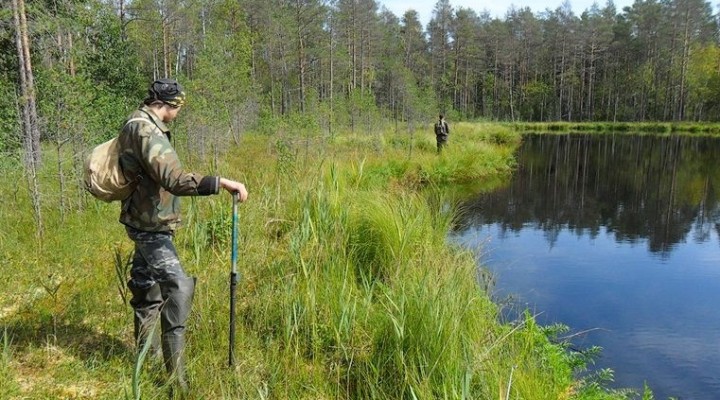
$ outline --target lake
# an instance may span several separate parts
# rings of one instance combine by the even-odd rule
[[[603,349],[593,368],[613,368],[616,381],[610,386],[641,389],[646,381],[657,399],[720,399],[720,210],[718,203],[720,184],[720,138],[622,134],[526,135],[517,153],[517,172],[499,188],[473,195],[462,204],[462,215],[451,239],[478,251],[479,263],[494,273],[493,297],[511,313],[529,309],[541,324],[561,323],[570,326],[574,344],[580,348],[598,345]]]

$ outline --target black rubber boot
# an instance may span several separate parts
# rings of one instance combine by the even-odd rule
[[[157,320],[160,315],[163,301],[161,290],[159,284],[144,288],[139,287],[132,278],[128,283],[128,287],[133,295],[130,303],[134,310],[134,337],[137,351],[140,352],[144,346],[147,339],[151,333],[154,333],[150,344],[152,348],[148,351],[150,355],[159,356],[160,352],[160,339],[158,334],[152,330],[157,327]]]
[[[166,369],[172,381],[174,378],[174,386],[183,397],[189,390],[189,385],[186,377],[184,352],[185,348],[185,333],[186,323],[191,309],[195,285],[195,277],[181,278],[170,281],[163,282],[161,286],[162,296],[166,301],[161,311],[162,345]]]

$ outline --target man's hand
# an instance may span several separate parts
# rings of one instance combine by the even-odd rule
[[[220,186],[232,194],[237,193],[239,194],[239,201],[243,202],[247,200],[248,194],[244,184],[239,182],[223,178],[220,178]]]

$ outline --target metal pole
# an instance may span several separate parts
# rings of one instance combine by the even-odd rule
[[[238,228],[237,224],[238,216],[238,207],[239,193],[237,192],[232,194],[233,198],[232,221],[232,235],[231,239],[232,243],[231,264],[232,267],[230,275],[230,320],[229,343],[229,366],[233,366],[234,362],[235,334],[235,303],[236,287],[238,282],[237,263],[237,250]]]

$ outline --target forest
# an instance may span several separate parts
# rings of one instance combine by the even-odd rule
[[[717,18],[710,3],[699,0],[646,0],[618,11],[612,2],[585,10],[573,10],[568,2],[556,9],[535,13],[528,8],[509,8],[504,18],[493,18],[486,12],[455,6],[448,0],[439,0],[426,27],[413,9],[398,17],[374,0],[201,0],[184,2],[157,0],[5,0],[0,15],[0,152],[13,151],[26,139],[36,148],[40,140],[72,140],[77,136],[91,138],[101,131],[114,129],[128,111],[138,103],[149,80],[172,76],[187,85],[196,118],[212,131],[216,124],[235,135],[250,128],[275,133],[282,121],[327,132],[344,127],[371,127],[379,120],[407,123],[410,131],[426,125],[440,110],[456,120],[536,121],[717,121],[720,117],[720,54]]]

